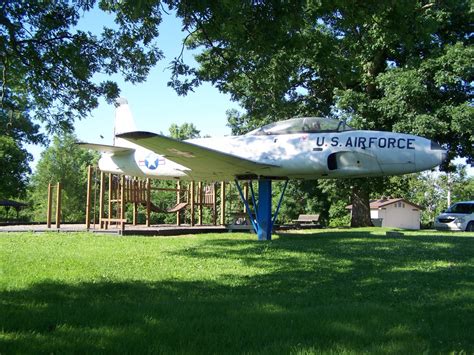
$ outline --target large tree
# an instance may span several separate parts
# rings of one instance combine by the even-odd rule
[[[44,136],[39,133],[39,124],[43,124],[47,131],[71,131],[75,119],[84,117],[98,105],[100,96],[110,102],[120,93],[117,84],[104,78],[116,73],[120,74],[128,81],[135,83],[145,80],[150,68],[163,56],[153,42],[158,35],[158,26],[161,20],[161,10],[159,2],[140,2],[140,7],[133,1],[89,0],[85,1],[47,0],[43,1],[2,1],[0,7],[0,136],[2,140],[2,153],[0,160],[2,167],[8,164],[10,173],[20,182],[24,181],[29,170],[27,163],[31,157],[24,147],[25,143],[40,143],[45,141]],[[103,28],[101,33],[93,33],[80,27],[81,18],[90,14],[91,10],[100,11],[114,15],[115,25],[111,28]],[[10,196],[22,193],[24,184],[16,185]]]
[[[294,115],[334,115],[348,119],[357,128],[401,131],[423,135],[435,139],[448,149],[450,156],[472,156],[474,117],[472,103],[473,60],[472,35],[473,13],[468,0],[456,0],[435,2],[404,0],[390,3],[373,0],[362,2],[353,2],[342,0],[281,2],[272,0],[253,2],[221,1],[217,2],[199,1],[171,2],[190,34],[186,44],[189,48],[203,48],[202,53],[196,57],[199,64],[198,68],[191,68],[179,57],[174,60],[174,76],[169,83],[182,95],[203,81],[209,81],[241,103],[246,111],[243,115],[232,115],[231,126],[244,125],[249,127]],[[352,188],[352,202],[363,213],[354,213],[352,225],[370,224],[368,202],[373,181],[355,180],[348,185]]]
[[[98,6],[102,11],[115,15],[116,26],[112,28],[105,27],[99,35],[77,27],[81,19],[98,4],[93,0],[72,2],[71,1],[53,1],[26,2],[20,1],[2,2],[0,14],[0,55],[2,110],[22,111],[26,108],[34,109],[32,115],[52,128],[57,127],[69,128],[75,118],[82,118],[98,105],[98,98],[103,97],[111,102],[120,93],[117,84],[108,80],[97,80],[97,74],[122,74],[127,81],[140,82],[145,79],[150,68],[163,56],[153,43],[158,34],[158,26],[161,21],[159,2],[142,2],[137,7],[133,1],[99,1]],[[21,93],[22,102],[18,99]]]

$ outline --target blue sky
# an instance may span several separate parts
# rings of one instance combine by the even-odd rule
[[[168,129],[172,123],[181,124],[187,122],[193,123],[204,134],[215,136],[230,134],[230,130],[226,125],[226,110],[238,107],[237,103],[231,101],[229,96],[221,93],[209,84],[204,84],[186,96],[178,96],[173,89],[167,86],[171,73],[168,68],[170,61],[180,53],[183,39],[186,34],[181,31],[181,22],[173,15],[164,15],[163,21],[160,26],[160,34],[157,42],[165,57],[151,71],[146,82],[134,85],[129,83],[125,83],[119,75],[112,78],[117,81],[121,89],[121,96],[127,98],[135,119],[137,129],[168,133]],[[100,139],[99,134],[103,135],[111,143],[112,136],[114,112],[114,107],[107,104],[102,100],[98,109],[94,110],[90,117],[76,123],[76,132],[79,138],[87,141]],[[184,60],[188,63],[195,63],[192,52],[184,51]],[[105,23],[92,17],[84,19],[84,27],[92,21],[91,28],[96,22]],[[94,17],[109,18],[102,12],[97,12]],[[89,127],[94,127],[93,132]]]
[[[121,96],[127,98],[132,111],[137,129],[168,134],[170,125],[174,123],[180,125],[187,122],[195,125],[202,135],[221,136],[230,134],[230,129],[226,125],[226,110],[233,108],[239,108],[238,104],[230,100],[230,96],[221,93],[209,84],[205,83],[186,96],[178,96],[173,89],[166,85],[172,73],[167,68],[171,60],[180,53],[183,39],[186,34],[181,31],[181,22],[172,14],[168,15],[164,14],[163,21],[160,25],[160,34],[157,42],[165,57],[151,71],[146,82],[134,85],[126,82],[118,74],[110,78],[117,82],[121,90]],[[108,144],[112,144],[113,127],[115,108],[101,99],[99,107],[91,112],[90,116],[75,123],[76,136],[82,141]],[[79,24],[79,28],[99,34],[103,26],[113,27],[113,18],[98,9],[86,14]],[[36,146],[29,146],[29,151],[35,156],[34,168],[43,148]],[[187,63],[195,63],[192,52],[184,51],[184,58]]]

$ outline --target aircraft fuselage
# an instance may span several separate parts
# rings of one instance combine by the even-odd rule
[[[266,135],[236,136],[217,138],[203,138],[187,140],[187,142],[221,152],[272,166],[265,171],[265,178],[284,178],[309,179],[396,175],[427,170],[439,165],[446,157],[445,151],[437,144],[423,137],[399,133],[389,132],[353,130],[354,131]],[[99,163],[100,170],[109,172],[161,179],[192,179],[187,175],[188,168],[140,146],[136,146],[135,151],[122,155],[103,155]],[[222,180],[235,178],[223,176]]]

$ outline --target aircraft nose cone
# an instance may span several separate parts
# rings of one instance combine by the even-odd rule
[[[442,151],[444,150],[440,144],[436,142],[431,140],[430,142],[431,144],[430,149],[433,150],[438,150]]]
[[[434,141],[431,141],[431,144],[430,149],[433,151],[438,152],[438,156],[440,160],[439,164],[441,164],[447,160],[448,156],[448,154],[446,150],[438,143]]]
[[[448,154],[446,150],[444,150],[441,152],[441,156],[442,162],[445,162],[448,158]]]

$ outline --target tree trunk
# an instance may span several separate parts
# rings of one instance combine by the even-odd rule
[[[351,197],[352,203],[352,208],[351,227],[362,227],[373,226],[370,216],[370,202],[369,197],[371,189],[371,180],[366,178],[364,179],[354,179],[353,184]],[[385,70],[386,64],[386,56],[385,49],[377,50],[373,55],[372,60],[368,61],[365,66],[367,69],[367,74],[366,92],[370,100],[376,99],[378,95],[376,83],[376,79],[379,74]],[[377,112],[372,112],[370,108],[369,111],[361,114],[373,118],[377,117]],[[373,119],[372,121],[378,125],[377,120]]]
[[[369,185],[369,179],[356,179],[353,181],[352,192],[352,206],[351,227],[364,227],[373,226],[370,216]]]

